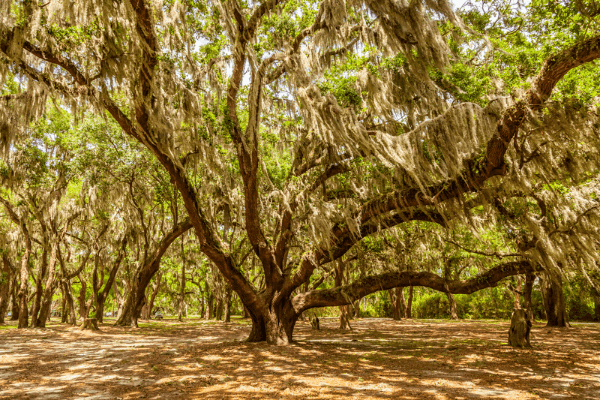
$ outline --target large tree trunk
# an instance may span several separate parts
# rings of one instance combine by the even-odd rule
[[[272,307],[267,307],[261,308],[260,315],[256,316],[251,314],[252,322],[252,327],[251,332],[247,340],[249,342],[256,342],[265,341],[270,344],[277,345],[287,345],[293,342],[292,337],[294,327],[299,315],[293,311],[290,300],[282,300],[282,304],[277,304]]]
[[[453,294],[449,292],[445,292],[449,302],[450,311],[450,315],[453,320],[457,320],[459,319],[457,311],[457,305]]]
[[[516,309],[521,309],[521,302],[522,282],[522,278],[520,275],[516,276],[516,289],[514,292],[514,300],[513,309],[518,310]]]
[[[525,283],[523,291],[523,295],[524,307],[527,312],[527,315],[530,321],[530,322],[534,322],[534,316],[532,300],[532,294],[534,282],[536,277],[533,273],[527,273],[526,276]]]
[[[350,324],[350,308],[347,304],[346,306],[339,306],[340,316],[340,329],[345,330],[352,330],[352,326]]]
[[[532,324],[527,314],[527,310],[519,309],[514,310],[511,320],[511,325],[509,331],[509,337],[508,342],[512,347],[525,348],[531,348],[530,339],[530,332]]]
[[[566,311],[566,305],[563,290],[562,279],[560,275],[547,273],[542,284],[543,299],[547,318],[547,326],[558,327],[569,327]]]

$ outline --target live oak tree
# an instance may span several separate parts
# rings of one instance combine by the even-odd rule
[[[16,76],[25,90],[2,98],[3,142],[6,148],[46,106],[47,96],[60,98],[71,113],[80,117],[85,107],[113,122],[152,153],[179,192],[202,252],[209,258],[247,309],[254,323],[248,340],[282,344],[291,342],[294,324],[303,311],[322,306],[344,306],[372,292],[405,286],[426,286],[449,294],[470,293],[492,286],[505,277],[544,269],[553,283],[565,268],[594,269],[597,261],[597,118],[593,103],[596,88],[594,62],[600,55],[598,12],[594,2],[533,1],[527,6],[511,2],[468,5],[458,13],[446,0],[414,1],[327,0],[319,1],[210,2],[129,0],[116,2],[2,1],[0,25],[1,78]],[[461,224],[476,232],[480,225],[474,208],[515,234],[521,255],[466,280],[450,280],[432,272],[403,269],[378,273],[371,271],[361,278],[333,288],[300,291],[316,274],[347,255],[362,239],[412,221],[429,221],[449,230]],[[263,287],[253,285],[230,237],[229,226],[238,226],[262,268]],[[180,221],[160,243],[184,229]],[[26,234],[23,214],[14,219]]]

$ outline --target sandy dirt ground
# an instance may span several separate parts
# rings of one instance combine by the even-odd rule
[[[46,329],[19,331],[12,326],[0,326],[0,399],[257,399],[338,399],[342,398],[397,399],[538,399],[600,399],[600,324],[576,324],[570,329],[549,329],[537,323],[532,330],[532,350],[514,350],[507,345],[508,321],[460,321],[365,319],[351,322],[355,330],[348,332],[337,329],[338,322],[333,319],[321,320],[322,331],[312,331],[308,323],[299,322],[295,332],[295,345],[283,347],[243,342],[249,331],[249,322],[241,319],[228,323],[190,319],[182,323],[170,320],[142,323],[140,329],[115,328],[108,323],[101,325],[101,332],[81,331],[70,326],[53,323]]]

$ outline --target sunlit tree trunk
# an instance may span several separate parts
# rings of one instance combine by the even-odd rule
[[[522,278],[519,274],[519,276],[516,276],[516,289],[514,292],[514,303],[513,308],[516,309],[520,309],[521,307],[521,302],[522,282]]]
[[[450,313],[451,319],[456,320],[460,319],[459,318],[457,310],[457,306],[456,301],[453,294],[449,292],[445,293],[448,299],[449,303]]]

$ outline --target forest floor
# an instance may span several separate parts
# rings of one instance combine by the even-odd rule
[[[308,323],[299,322],[295,331],[296,344],[284,347],[242,342],[249,332],[249,321],[237,319],[230,323],[189,319],[182,323],[172,320],[143,322],[140,329],[119,328],[103,323],[100,332],[82,331],[63,324],[52,323],[44,330],[16,330],[13,325],[0,326],[0,398],[23,399],[174,399],[187,398],[210,399],[317,399],[359,398],[386,399],[439,399],[504,398],[509,399],[600,398],[600,324],[576,324],[570,329],[550,329],[536,323],[532,331],[533,350],[514,350],[506,344],[509,321],[473,321],[364,319],[352,321],[353,331],[348,332],[337,329],[337,319],[322,319],[321,331],[312,331]]]

